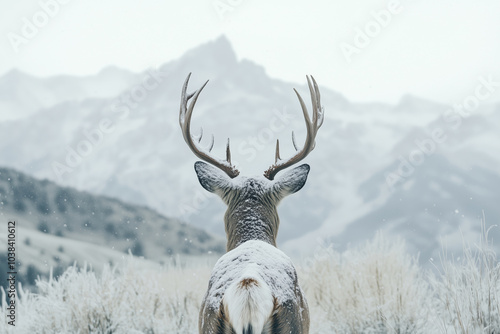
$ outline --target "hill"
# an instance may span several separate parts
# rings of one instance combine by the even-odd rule
[[[91,263],[100,268],[104,262],[116,262],[130,251],[135,255],[157,262],[163,262],[177,254],[194,255],[225,252],[225,245],[222,239],[178,220],[166,217],[147,207],[131,204],[101,195],[94,195],[90,193],[60,186],[51,181],[37,179],[15,170],[7,168],[0,168],[0,215],[3,221],[2,226],[7,225],[7,221],[15,220],[17,229],[18,259],[26,270],[30,265],[37,271],[47,273],[50,267],[63,267],[76,261]],[[6,228],[0,231],[0,244],[6,246]]]

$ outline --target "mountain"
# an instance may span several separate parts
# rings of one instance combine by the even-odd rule
[[[197,101],[192,120],[193,134],[202,126],[205,134],[202,145],[208,145],[211,133],[215,136],[214,154],[223,158],[227,138],[231,138],[232,159],[244,175],[262,174],[273,162],[276,139],[280,139],[282,158],[293,154],[290,132],[295,131],[298,146],[304,141],[306,131],[299,103],[292,89],[296,88],[309,106],[309,93],[306,82],[290,83],[269,77],[263,67],[249,60],[237,58],[227,38],[221,37],[187,52],[178,59],[135,75],[136,80],[112,96],[91,95],[63,100],[52,105],[34,107],[25,113],[26,117],[0,123],[0,163],[37,177],[49,179],[62,185],[150,207],[167,216],[172,216],[215,234],[224,235],[223,217],[225,206],[216,196],[205,191],[198,183],[193,167],[196,158],[185,145],[178,124],[178,115],[181,87],[188,73],[192,72],[188,90],[192,92],[210,79]],[[437,130],[441,130],[446,139],[436,144],[432,156],[442,156],[451,167],[466,171],[478,167],[490,173],[488,178],[498,174],[500,139],[500,106],[482,102],[470,115],[450,118],[449,107],[410,95],[405,96],[395,105],[380,103],[353,103],[339,93],[321,85],[321,72],[314,75],[320,87],[322,103],[325,108],[325,121],[317,136],[315,149],[304,162],[312,165],[308,180],[301,191],[284,200],[279,209],[281,224],[277,242],[288,252],[299,254],[312,251],[320,240],[332,240],[341,234],[345,240],[359,240],[355,231],[347,228],[384,204],[390,194],[381,195],[374,201],[367,201],[360,190],[366,182],[405,159]],[[439,164],[434,173],[436,179],[444,179],[448,175],[447,164]],[[467,212],[472,203],[458,201],[456,210]],[[485,212],[489,222],[495,223],[499,218],[496,211]],[[487,196],[483,207],[492,209],[497,200]],[[398,210],[397,201],[389,201],[383,210]],[[417,186],[415,198],[426,197],[425,188]],[[450,230],[459,230],[456,221],[447,221]],[[29,83],[12,83],[13,89],[21,89]],[[415,249],[422,252],[423,245],[416,245]],[[487,181],[474,186],[487,187]],[[20,106],[22,101],[18,97],[13,99]],[[82,78],[70,77],[77,83]],[[453,194],[453,188],[443,190]],[[448,182],[442,187],[452,187]],[[425,163],[419,170],[427,168]]]
[[[0,117],[0,121],[4,121],[24,119],[32,115],[41,109],[49,108],[66,101],[81,100],[94,97],[97,98],[107,98],[115,96],[138,80],[138,75],[125,70],[110,66],[104,69],[94,76],[80,77],[75,77],[63,75],[46,78],[40,78],[29,75],[18,70],[13,70],[0,77]]]
[[[474,243],[478,241],[477,237],[481,232],[484,215],[489,225],[494,225],[500,214],[500,209],[497,204],[499,199],[500,175],[479,167],[466,170],[453,164],[441,155],[430,156],[421,166],[416,167],[412,176],[404,179],[392,191],[388,189],[387,176],[399,169],[399,164],[395,164],[376,174],[361,184],[358,190],[366,205],[373,204],[372,210],[350,223],[343,232],[330,239],[334,244],[346,246],[347,243],[355,244],[371,238],[378,229],[389,235],[403,237],[407,242],[410,250],[415,254],[419,253],[422,260],[427,261],[432,258],[439,258],[442,240],[449,252],[461,252],[462,241]],[[489,235],[494,240],[500,239],[500,229],[492,228]]]
[[[216,233],[223,234],[222,218],[224,207],[215,197],[200,187],[193,170],[194,156],[184,144],[178,125],[180,89],[188,72],[194,72],[189,90],[197,89],[206,78],[212,79],[200,98],[193,119],[193,132],[203,125],[206,133],[214,133],[216,139],[215,154],[223,154],[225,138],[232,137],[234,157],[244,174],[263,173],[273,161],[274,139],[266,136],[276,122],[273,135],[287,136],[290,143],[282,148],[283,153],[292,153],[291,130],[296,130],[298,140],[303,140],[305,129],[298,103],[292,89],[294,85],[269,78],[262,67],[247,60],[238,61],[227,39],[221,38],[190,51],[180,59],[143,73],[140,80],[126,91],[111,99],[94,98],[66,101],[49,108],[42,109],[27,119],[0,123],[0,136],[6,140],[0,143],[0,162],[41,178],[46,178],[76,188],[150,206],[167,215],[175,216]],[[307,213],[298,209],[297,203],[306,201],[322,215],[329,201],[304,192],[302,198],[294,197],[286,202],[282,221],[290,221],[281,231],[281,237],[290,238],[322,223],[320,216],[307,226],[293,223],[296,216],[308,217]],[[330,105],[341,105],[347,102],[340,94],[325,90],[323,100]],[[106,133],[102,132],[99,124],[104,120],[111,120],[114,128]],[[140,101],[127,101],[126,97],[139,94],[142,89],[147,93]],[[153,84],[156,79],[159,84],[152,89],[146,89],[144,83]],[[239,131],[230,131],[238,124]]]

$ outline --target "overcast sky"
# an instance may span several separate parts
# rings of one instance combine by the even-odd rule
[[[66,0],[14,1],[0,0],[3,5],[0,15],[0,75],[14,68],[40,76],[67,74],[87,75],[96,73],[105,66],[112,65],[136,71],[141,71],[180,57],[186,50],[225,34],[231,42],[239,58],[247,58],[264,66],[270,76],[303,84],[305,74],[313,74],[320,83],[342,93],[353,101],[384,101],[394,103],[403,95],[408,93],[446,103],[458,102],[474,91],[480,76],[500,79],[500,1],[496,0],[348,0],[325,1],[192,0],[188,1],[86,0]],[[39,24],[38,31],[29,30],[31,24]],[[491,101],[500,101],[499,93]],[[43,14],[42,7],[51,15]]]

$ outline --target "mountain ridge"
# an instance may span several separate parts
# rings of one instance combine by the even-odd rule
[[[192,120],[192,132],[197,135],[201,126],[205,134],[202,145],[209,145],[210,133],[215,135],[213,154],[223,158],[227,138],[231,139],[232,160],[244,175],[261,175],[273,161],[276,139],[280,140],[282,158],[294,153],[290,134],[294,130],[299,147],[305,138],[305,126],[299,103],[292,88],[296,88],[310,109],[309,93],[305,79],[300,85],[269,77],[261,65],[237,56],[226,37],[195,48],[179,58],[138,75],[137,80],[111,97],[90,96],[85,99],[66,101],[47,108],[41,108],[25,119],[0,123],[0,164],[14,166],[22,171],[82,190],[148,205],[164,215],[173,216],[216,234],[224,235],[223,217],[225,208],[220,200],[200,187],[192,167],[196,159],[185,145],[178,124],[178,115],[181,87],[188,73],[193,73],[187,91],[197,90],[207,79],[211,79],[198,99]],[[360,184],[399,162],[399,156],[407,159],[418,147],[414,141],[424,139],[437,128],[446,129],[447,140],[436,145],[434,155],[441,155],[457,168],[477,164],[496,173],[500,158],[492,153],[499,149],[500,135],[494,129],[500,125],[499,105],[480,105],[472,117],[464,118],[459,130],[443,126],[443,115],[448,109],[443,105],[408,95],[394,105],[383,103],[354,103],[344,98],[342,94],[321,86],[321,72],[315,76],[320,86],[322,103],[325,108],[325,123],[318,133],[316,149],[303,161],[311,165],[311,171],[304,189],[283,201],[279,208],[281,223],[278,243],[294,251],[300,243],[303,251],[312,251],[318,239],[333,237],[362,216],[377,208],[374,204],[365,202],[358,191]],[[88,134],[100,131],[99,124],[103,119],[111,119],[115,128],[89,147],[88,155],[82,150],[81,161],[59,180],[52,167],[54,162],[65,164],[69,153],[88,146]],[[151,89],[145,88],[144,81],[151,71],[159,71],[160,81]],[[434,178],[446,178],[446,170],[438,170]],[[376,201],[381,205],[388,199],[380,195]],[[416,199],[426,196],[414,189]],[[397,202],[384,208],[395,211]],[[450,228],[459,228],[451,223]]]

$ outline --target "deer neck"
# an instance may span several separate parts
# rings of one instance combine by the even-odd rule
[[[279,218],[275,207],[270,207],[257,200],[248,199],[243,203],[238,205],[233,208],[229,207],[224,217],[227,240],[227,251],[231,250],[243,243],[250,240],[260,240],[276,246],[276,240],[279,224]]]

